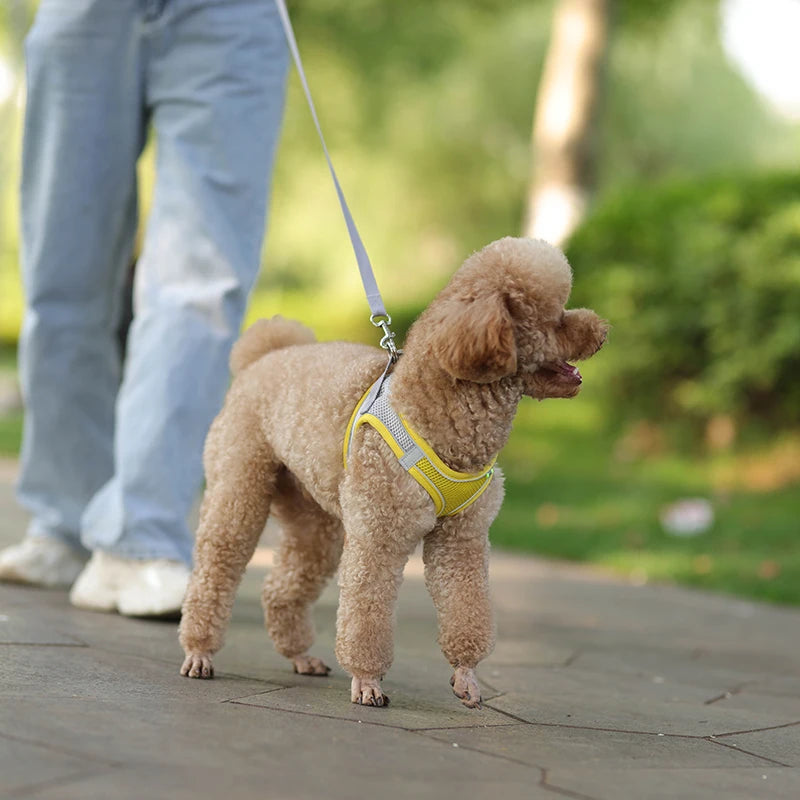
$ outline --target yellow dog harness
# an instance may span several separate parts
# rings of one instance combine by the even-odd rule
[[[343,455],[345,468],[356,431],[364,424],[369,424],[381,434],[403,467],[430,495],[435,505],[437,516],[453,516],[475,502],[488,487],[493,477],[495,459],[484,469],[477,473],[462,473],[451,469],[439,458],[427,442],[408,425],[401,415],[394,411],[389,402],[391,375],[384,379],[376,396],[371,399],[374,383],[362,397],[351,416],[344,436]]]

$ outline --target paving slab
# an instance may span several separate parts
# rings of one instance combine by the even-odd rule
[[[719,743],[737,748],[743,751],[764,755],[792,767],[800,767],[800,722],[793,725],[782,726],[769,729],[725,736],[719,739]]]
[[[711,667],[722,668],[734,666],[741,670],[776,675],[800,671],[800,616],[796,610],[739,600],[735,598],[667,586],[635,586],[598,582],[594,587],[584,580],[555,580],[551,577],[518,582],[502,580],[495,583],[495,601],[508,616],[497,628],[506,639],[522,642],[543,640],[580,651],[598,650],[611,653],[634,643],[637,648],[672,650],[693,653],[696,659]],[[495,575],[502,576],[504,563],[500,561]],[[784,638],[774,636],[776,628],[785,632]],[[565,567],[570,577],[575,568]]]
[[[567,667],[535,671],[521,667],[502,667],[491,671],[491,683],[501,696],[492,701],[494,707],[517,715],[530,722],[559,723],[597,727],[699,735],[719,734],[742,729],[743,724],[760,727],[800,721],[800,696],[786,693],[781,695],[762,693],[757,680],[733,683],[734,677],[696,669],[692,675],[686,668],[678,678],[670,668],[669,659],[665,658],[665,676],[640,672],[620,673],[587,669],[580,659]],[[656,719],[662,723],[657,731],[648,727]],[[659,714],[653,714],[650,707],[659,707]]]
[[[464,728],[425,732],[426,736],[480,752],[490,752],[511,761],[550,770],[557,767],[572,766],[613,768],[618,770],[652,768],[729,768],[774,766],[762,758],[702,739],[559,727],[538,726],[519,724],[500,731],[489,728]]]
[[[515,800],[554,800],[558,795],[539,785],[539,777],[528,778],[525,770],[504,768],[495,775],[484,760],[463,752],[456,757],[457,766],[449,765],[444,756],[433,774],[424,769],[421,773],[412,761],[398,760],[398,754],[391,744],[381,748],[374,739],[359,744],[377,754],[375,759],[363,759],[355,769],[343,760],[327,769],[325,763],[297,770],[265,769],[263,765],[253,765],[235,774],[204,765],[187,770],[164,764],[144,771],[135,768],[100,772],[88,778],[50,787],[40,792],[26,793],[23,797],[41,800],[135,800],[146,798],[167,798],[171,800],[195,800],[202,798],[250,797],[273,800],[297,800],[301,798],[324,798],[328,800],[352,800],[357,797],[411,797],[423,800],[443,800],[467,797],[476,800],[497,800],[498,796]],[[430,761],[430,754],[422,749],[409,748],[408,757]],[[379,759],[392,759],[389,768]]]
[[[794,673],[778,676],[762,676],[752,682],[760,693],[784,697],[795,697],[800,696],[800,670]]]
[[[19,646],[4,648],[0,696],[5,700],[34,695],[57,702],[66,698],[76,698],[96,702],[123,696],[140,705],[154,706],[168,700],[179,699],[185,702],[218,702],[282,687],[247,678],[231,677],[222,681],[195,681],[184,678],[164,664],[144,657],[123,655],[94,648],[33,648]]]
[[[467,709],[459,703],[454,703],[452,692],[429,690],[427,695],[392,690],[390,706],[382,708],[362,707],[343,701],[349,699],[349,679],[343,677],[332,679],[324,679],[315,685],[296,687],[240,699],[235,702],[270,709],[309,714],[352,722],[411,730],[440,729],[444,728],[504,726],[513,724],[514,720],[488,707],[481,709]]]
[[[18,794],[27,789],[45,788],[53,784],[62,785],[90,774],[95,766],[90,760],[58,751],[48,746],[0,734],[0,797],[10,797]]]
[[[783,675],[772,675],[743,663],[730,660],[721,661],[704,658],[696,649],[670,645],[663,642],[657,645],[637,644],[628,642],[623,645],[604,649],[594,648],[587,645],[570,663],[574,668],[600,674],[610,673],[621,676],[648,679],[657,683],[673,682],[698,686],[707,690],[709,699],[717,696],[723,692],[741,686],[755,684],[776,686],[780,692],[779,683],[787,676]]]
[[[123,707],[95,708],[81,727],[91,734],[73,733],[74,747],[86,750],[91,755],[112,753],[116,763],[106,765],[94,763],[92,774],[27,792],[26,797],[40,798],[140,800],[144,797],[196,800],[197,796],[215,798],[345,798],[378,796],[400,790],[401,796],[431,798],[464,796],[491,799],[497,791],[513,799],[550,797],[546,791],[538,788],[541,772],[521,765],[504,764],[489,754],[460,751],[449,743],[435,742],[404,731],[341,722],[312,715],[277,715],[269,710],[223,703],[198,712],[172,702],[151,716],[126,717]]]
[[[61,633],[59,630],[36,619],[29,619],[30,615],[14,609],[6,608],[6,613],[0,614],[0,645],[41,645],[79,647],[87,645],[74,635]]]
[[[723,704],[706,706],[699,697],[694,701],[686,696],[670,696],[661,692],[611,691],[606,693],[588,683],[583,686],[577,681],[568,685],[542,682],[535,693],[509,692],[490,701],[490,708],[513,715],[519,720],[534,724],[567,725],[585,728],[695,736],[710,736],[793,723],[800,719],[800,712],[795,708],[764,710],[756,704],[746,709],[730,707]]]
[[[572,768],[556,769],[546,775],[547,786],[569,793],[571,797],[592,800],[619,800],[626,797],[635,800],[674,800],[678,798],[723,798],[727,800],[790,800],[800,797],[800,774],[797,770],[769,767],[763,768],[747,768],[739,769],[717,768],[673,769],[668,768],[617,770],[605,768]]]
[[[240,588],[225,648],[216,656],[217,679],[192,681],[177,674],[182,658],[174,622],[160,623],[82,611],[69,606],[67,592],[0,585],[0,797],[66,800],[223,797],[227,800],[381,797],[528,799],[567,797],[588,800],[758,798],[795,800],[800,794],[800,611],[667,586],[635,586],[591,569],[493,553],[491,576],[498,627],[497,650],[479,668],[485,702],[483,710],[467,710],[453,696],[448,683],[451,672],[436,644],[437,625],[418,554],[410,561],[398,601],[395,663],[383,683],[393,702],[385,710],[350,705],[348,680],[333,658],[337,587],[327,587],[313,613],[318,635],[313,651],[334,669],[325,679],[294,675],[264,631],[259,595],[276,535],[268,529]],[[26,524],[9,488],[15,466],[0,461],[0,547],[18,540]]]

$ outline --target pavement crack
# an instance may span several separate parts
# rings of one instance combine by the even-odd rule
[[[734,745],[719,741],[716,739],[709,737],[705,737],[707,742],[708,741],[712,743],[735,751],[744,754],[757,758],[781,767],[791,767],[794,765],[787,764],[753,752],[746,750]]]
[[[13,735],[4,731],[0,733],[0,737],[23,744],[30,745],[62,754],[74,758],[97,763],[97,764],[109,767],[116,768],[123,766],[121,762],[114,761],[82,752],[68,747],[60,746],[30,738]]]
[[[539,784],[541,788],[577,800],[597,800],[595,798],[563,788],[554,785],[549,783],[548,769],[544,768],[541,768],[541,776]]]
[[[519,723],[526,724],[535,724],[528,721],[511,713],[495,707],[488,704],[488,702],[484,702],[484,706],[485,706],[502,715],[514,720]]]
[[[545,663],[530,661],[497,661],[493,660],[491,663],[492,668],[499,669],[505,669],[503,668],[513,669],[517,668],[547,671],[558,670],[570,665],[563,661],[554,661],[550,663]],[[572,663],[572,659],[571,655],[566,661]]]
[[[743,734],[755,733],[765,731],[781,729],[800,725],[800,721],[797,721],[771,726],[745,730],[740,730],[718,734],[713,734],[713,738],[716,739]]]
[[[402,726],[367,720],[360,720],[315,712],[302,711],[294,709],[289,709],[252,703],[247,703],[240,700],[230,700],[231,705],[239,705],[263,710],[274,711],[287,714],[291,714],[336,720],[346,722],[378,726],[410,731],[414,729],[409,729]]]
[[[569,729],[586,730],[615,733],[621,733],[648,736],[660,736],[673,738],[692,739],[703,739],[707,737],[697,734],[685,734],[610,728],[562,723],[545,722],[541,722],[526,720],[511,713],[498,708],[485,702],[484,705],[494,711],[524,724],[534,726],[564,728]],[[724,735],[734,735],[732,734],[721,734]]]
[[[292,686],[280,684],[277,681],[266,678],[258,678],[231,672],[221,672],[215,673],[215,677],[238,680],[239,681],[250,681],[256,683],[262,683],[270,685],[274,687],[283,688],[292,688]]]
[[[30,797],[50,788],[63,789],[65,785],[78,782],[105,774],[107,770],[94,770],[92,771],[85,770],[71,774],[64,775],[24,786],[11,791],[7,796],[9,798],[19,798]]]
[[[408,729],[412,732],[419,733],[435,732],[440,731],[459,730],[463,729],[468,730],[492,728],[501,728],[518,727],[519,723],[508,722],[510,723],[505,723],[490,725],[482,724],[459,726],[446,726]]]
[[[513,763],[524,767],[542,772],[542,768],[516,758],[493,752],[484,750],[478,747],[462,744],[458,744],[458,749],[477,753],[509,763]],[[436,730],[438,729],[405,729],[408,733],[424,735],[426,730]],[[447,747],[447,743],[440,739],[433,737],[427,737],[429,740],[437,742]],[[461,730],[461,728],[439,729],[438,730]],[[498,726],[501,727],[510,727],[508,726]]]
[[[143,655],[140,653],[125,649],[114,648],[101,645],[93,645],[94,649],[110,655],[123,656],[127,658],[133,658],[165,665],[176,666],[180,666],[180,661],[170,658],[148,655]],[[250,681],[254,683],[260,683],[275,686],[278,682],[266,678],[262,678],[225,671],[218,671],[215,675],[215,679],[222,679],[244,681]],[[291,688],[282,685],[278,688]]]
[[[218,702],[222,703],[236,703],[239,701],[268,694],[279,691],[282,691],[292,687],[286,686],[274,686],[274,687],[263,691],[263,692],[250,693],[246,695],[223,699]]]
[[[419,730],[431,730],[411,728],[402,725],[363,719],[357,719],[316,712],[282,708],[274,706],[243,702],[242,700],[229,700],[229,704],[238,705],[270,711],[329,719],[356,724],[363,724],[402,730],[413,733]],[[510,727],[505,724],[480,724],[476,725],[462,725],[444,726],[435,730],[455,730],[479,728]],[[380,709],[370,709],[384,714]]]

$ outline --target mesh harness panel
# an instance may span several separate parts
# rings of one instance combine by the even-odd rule
[[[391,375],[381,385],[378,395],[370,402],[371,386],[356,406],[347,427],[344,439],[343,456],[346,467],[354,436],[361,425],[369,424],[380,433],[404,468],[430,495],[435,505],[437,516],[453,516],[476,501],[487,488],[493,477],[495,460],[479,473],[461,473],[451,469],[439,458],[433,450],[390,405],[390,391]]]

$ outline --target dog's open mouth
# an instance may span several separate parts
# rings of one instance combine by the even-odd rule
[[[552,362],[548,362],[542,365],[539,369],[553,374],[555,378],[571,385],[578,385],[582,383],[582,377],[578,368],[563,360]]]

